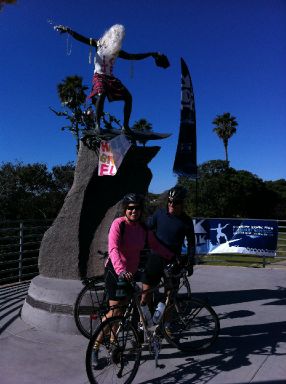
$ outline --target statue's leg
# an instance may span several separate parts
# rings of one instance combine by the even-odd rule
[[[97,97],[95,107],[96,107],[95,124],[96,122],[95,129],[98,134],[99,133],[101,132],[100,123],[101,118],[103,114],[104,102],[105,102],[106,94],[102,93],[103,94],[98,94]]]
[[[129,134],[127,133],[132,133],[131,129],[129,127],[129,122],[131,114],[132,108],[132,96],[130,92],[126,90],[124,100],[123,98],[124,104],[124,117],[123,128],[123,132]]]

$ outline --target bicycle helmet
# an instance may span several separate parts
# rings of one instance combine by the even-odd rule
[[[142,209],[144,206],[144,198],[142,195],[135,193],[129,193],[124,196],[122,200],[122,206],[124,210],[126,209],[129,204],[134,204],[139,205]]]
[[[168,193],[168,199],[172,201],[182,201],[186,198],[187,194],[187,189],[181,186],[176,186],[172,188],[171,188]]]

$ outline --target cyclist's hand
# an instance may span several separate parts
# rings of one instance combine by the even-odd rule
[[[130,272],[122,272],[121,274],[120,272],[120,277],[121,277],[125,280],[129,282],[133,281],[133,274]]]

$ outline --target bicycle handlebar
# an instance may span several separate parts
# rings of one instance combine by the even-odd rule
[[[185,272],[186,274],[186,270],[184,267],[180,267],[180,266],[174,263],[171,263],[167,265],[164,270],[164,273],[167,278],[176,278],[181,277]],[[177,273],[176,272],[177,267],[179,269]]]

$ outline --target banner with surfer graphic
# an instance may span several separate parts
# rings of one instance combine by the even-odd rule
[[[196,238],[196,250],[197,254],[223,254],[227,253],[244,254],[260,256],[268,256],[272,257],[276,256],[278,233],[278,225],[276,220],[236,219],[211,219],[195,218],[194,223]]]

